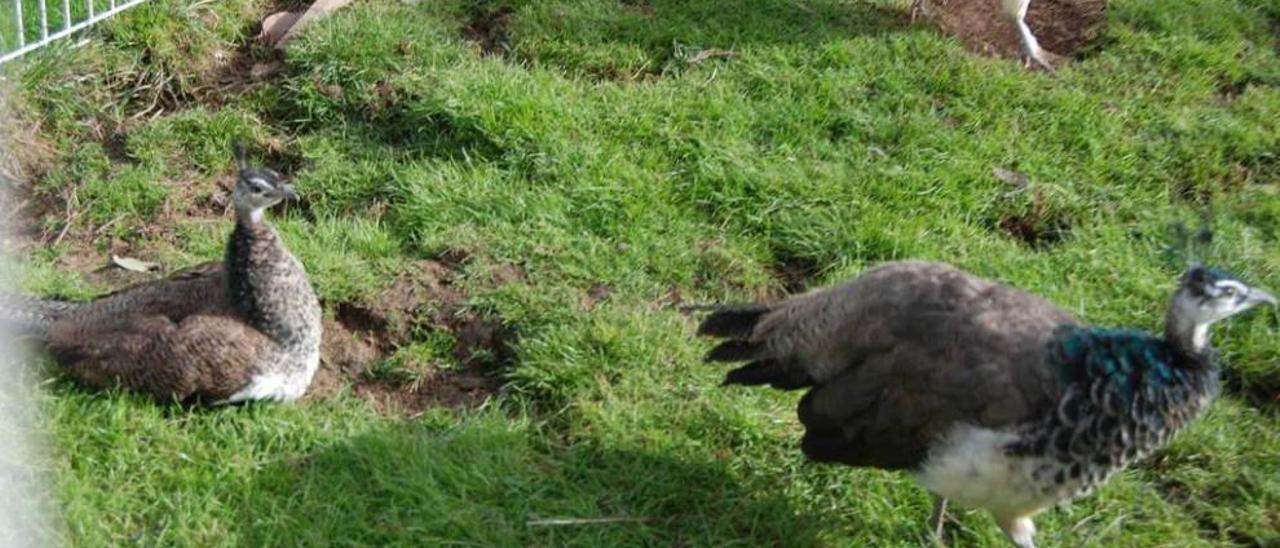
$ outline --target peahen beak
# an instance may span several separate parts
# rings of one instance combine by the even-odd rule
[[[1261,304],[1267,304],[1273,306],[1280,304],[1275,297],[1266,291],[1256,288],[1251,288],[1247,296],[1247,302],[1252,305]]]
[[[284,184],[281,188],[282,194],[285,200],[290,201],[299,201],[299,196],[291,184]]]

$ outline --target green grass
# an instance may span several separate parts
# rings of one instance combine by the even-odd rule
[[[40,391],[65,542],[76,545],[667,545],[915,546],[925,542],[929,497],[906,476],[803,463],[792,395],[717,387],[722,371],[698,363],[706,344],[692,338],[692,323],[665,303],[747,299],[780,294],[780,269],[808,272],[797,284],[812,287],[841,280],[879,261],[908,258],[942,259],[1049,297],[1095,323],[1157,329],[1172,281],[1189,258],[1170,227],[1210,222],[1216,238],[1198,257],[1280,290],[1280,5],[1274,0],[1117,0],[1109,5],[1102,36],[1087,56],[1052,77],[1024,72],[1015,62],[980,58],[925,27],[902,24],[908,2],[895,0],[456,0],[359,2],[308,31],[288,54],[281,79],[227,92],[218,83],[225,59],[268,60],[269,53],[249,45],[265,1],[207,3],[154,0],[99,28],[82,48],[59,43],[7,70],[20,82],[19,114],[36,122],[52,153],[33,188],[59,205],[41,225],[56,235],[68,195],[80,206],[63,243],[29,257],[27,288],[83,296],[99,290],[63,265],[69,255],[122,250],[175,267],[217,257],[229,226],[209,201],[232,171],[229,143],[238,138],[292,178],[311,206],[275,219],[328,303],[373,293],[412,262],[463,249],[471,256],[456,281],[476,308],[496,313],[521,334],[505,391],[479,411],[437,409],[412,420],[384,416],[351,392],[303,404],[186,412],[118,393],[96,394],[55,379]],[[1041,515],[1039,539],[1044,546],[1267,545],[1280,541],[1280,414],[1230,392],[1174,443],[1088,498]],[[1234,378],[1254,392],[1280,392],[1275,311],[1235,319],[1215,333]],[[985,513],[961,512],[949,534],[957,546],[1003,546],[1003,536]],[[505,13],[507,49],[489,56],[463,38],[469,18]],[[542,517],[646,516],[650,522],[541,528],[525,523]],[[996,166],[1025,173],[1032,184],[1018,192],[991,175]],[[519,265],[525,276],[505,286],[487,281],[501,265]],[[449,360],[434,333],[410,351]],[[691,62],[704,47],[733,50],[733,57]],[[608,297],[588,307],[587,292],[603,285]],[[1001,225],[1042,237],[1032,246]]]

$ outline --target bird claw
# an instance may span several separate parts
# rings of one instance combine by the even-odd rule
[[[927,15],[925,4],[925,0],[915,0],[912,4],[909,19],[911,23],[915,23],[920,18]]]
[[[932,539],[935,546],[939,548],[946,548],[946,543],[943,536],[944,530],[944,523],[946,518],[947,500],[946,498],[935,496],[934,501],[934,507],[929,520],[930,527],[932,530]]]
[[[1055,73],[1056,69],[1046,58],[1043,50],[1032,52],[1024,52],[1023,57],[1023,62],[1025,69],[1032,70],[1039,68],[1051,73]]]

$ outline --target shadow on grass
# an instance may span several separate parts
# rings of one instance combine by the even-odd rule
[[[598,447],[590,443],[548,451],[537,446],[532,432],[512,427],[502,416],[474,420],[457,429],[437,428],[418,423],[402,423],[352,438],[346,442],[318,450],[303,459],[281,462],[261,471],[241,508],[244,531],[240,538],[250,545],[472,545],[487,546],[760,545],[814,546],[819,526],[815,518],[797,514],[781,494],[742,484],[725,463],[701,454],[670,455],[643,449]],[[539,526],[528,522],[553,518],[624,518],[646,518],[642,521]]]

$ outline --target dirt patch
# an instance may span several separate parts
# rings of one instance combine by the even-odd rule
[[[462,31],[464,37],[479,46],[482,53],[486,55],[506,55],[510,49],[510,38],[508,34],[508,21],[514,10],[508,6],[494,8],[481,5],[477,5],[468,12],[468,19]]]
[[[586,289],[580,301],[581,305],[584,310],[593,310],[601,303],[607,300],[613,292],[613,288],[609,284],[597,282]]]
[[[657,300],[658,305],[663,308],[671,308],[678,307],[685,304],[686,300],[681,288],[677,286],[672,286],[666,293],[660,296]]]
[[[514,329],[500,318],[466,307],[467,296],[454,286],[458,265],[470,259],[464,252],[442,253],[446,261],[427,260],[416,263],[379,294],[353,302],[341,302],[325,306],[334,312],[334,319],[326,321],[321,366],[310,392],[312,398],[325,397],[345,385],[352,385],[353,393],[367,400],[379,411],[388,414],[414,416],[434,407],[472,408],[482,404],[502,386],[502,371],[515,361],[517,335]],[[432,332],[446,332],[453,341],[454,366],[399,355],[394,375],[378,374],[371,367],[392,355],[417,336]],[[521,280],[524,272],[515,266],[496,267],[488,281],[496,286]]]
[[[1242,187],[1260,185],[1280,185],[1280,155],[1265,153],[1253,157],[1243,158],[1235,162],[1232,173],[1227,184],[1231,189],[1238,190]]]
[[[1045,249],[1061,242],[1069,231],[1069,225],[1058,219],[1042,217],[1034,213],[1004,216],[996,223],[999,229],[1034,249]]]
[[[928,0],[930,12],[942,31],[956,37],[973,51],[986,55],[1017,59],[1021,57],[1021,42],[1014,23],[1002,14],[999,0]],[[1072,56],[1097,37],[1104,12],[1105,4],[1103,0],[1032,0],[1028,13],[1027,22],[1043,48],[1058,56]]]
[[[1247,80],[1226,80],[1218,82],[1216,89],[1219,104],[1229,104],[1233,102],[1248,89],[1249,86],[1257,83]]]
[[[1022,186],[1017,193],[1008,196],[1024,196],[1021,200],[1026,200],[1026,204],[1017,210],[1001,214],[994,222],[994,228],[1011,236],[1034,250],[1046,249],[1063,241],[1070,234],[1071,224],[1061,213],[1051,206],[1049,201],[1039,189]],[[1029,197],[1023,192],[1030,190]]]
[[[157,248],[178,247],[181,232],[175,228],[186,223],[219,226],[230,223],[235,214],[230,196],[236,181],[235,173],[203,175],[193,173],[186,177],[165,179],[164,183],[170,190],[164,201],[142,221],[124,212],[108,219],[92,217],[93,204],[91,199],[86,199],[81,185],[66,185],[54,191],[36,190],[32,183],[20,184],[0,206],[0,219],[7,216],[14,227],[5,245],[10,252],[20,255],[33,248],[62,247],[57,260],[60,266],[82,274],[85,281],[108,291],[156,277],[153,275],[128,272],[112,266],[110,260],[112,254],[157,261]],[[121,127],[98,135],[115,170],[118,165],[137,161],[128,154],[128,135]],[[263,165],[285,166],[288,171],[300,168],[301,158],[291,152],[279,137],[264,138],[261,147],[267,160]],[[279,218],[287,214],[297,214],[310,221],[315,219],[305,198],[299,202],[286,202],[273,207],[270,217]],[[164,265],[166,270],[184,265]]]
[[[379,342],[376,338],[376,331],[355,330],[345,321],[326,319],[324,323],[324,336],[322,346],[322,360],[330,370],[345,376],[356,376],[362,373],[381,356]],[[343,311],[339,310],[339,317],[343,317]]]
[[[290,13],[300,17],[311,5],[307,0],[276,0],[260,8],[241,30],[240,35],[246,37],[233,44],[227,44],[228,50],[216,52],[214,67],[205,75],[197,94],[200,101],[211,106],[218,106],[239,100],[244,94],[269,85],[280,77],[289,73],[290,68],[284,50],[272,47],[263,41],[263,25],[272,14]]]
[[[620,0],[620,4],[624,10],[627,10],[647,16],[653,16],[657,11],[651,0]]]
[[[104,151],[109,160],[113,163],[120,164],[136,164],[138,160],[128,153],[127,133],[122,127],[118,127],[105,136],[101,138],[101,143]]]
[[[39,218],[54,205],[49,201],[39,199],[31,185],[51,168],[55,150],[41,135],[39,124],[21,115],[23,111],[20,104],[13,104],[18,96],[9,84],[0,82],[0,228],[4,229],[4,241],[0,251],[14,251],[22,242],[29,241],[32,235],[39,233]]]
[[[356,383],[352,393],[367,400],[383,415],[400,415],[412,418],[420,415],[429,409],[442,407],[471,409],[483,405],[491,395],[501,388],[501,380],[497,376],[468,369],[454,370],[425,365],[423,369],[423,376],[411,382],[397,383],[386,381]]]
[[[389,378],[365,374],[352,377],[353,393],[367,400],[381,413],[391,415],[417,416],[429,409],[438,407],[474,408],[482,405],[502,387],[501,371],[515,361],[516,332],[499,318],[473,313],[448,315],[443,325],[433,325],[428,328],[448,330],[454,337],[453,355],[461,366],[445,367],[438,363],[423,361],[401,363],[396,376]],[[341,379],[342,359],[354,352],[358,360],[379,359],[383,356],[356,335],[343,343],[332,344],[340,351],[329,354],[331,364],[329,377]],[[324,380],[323,387],[340,388],[342,381]]]
[[[14,184],[0,180],[0,226],[5,230],[2,251],[15,255],[19,255],[34,242],[44,239],[44,231],[42,227],[42,221],[47,213],[56,209],[53,201],[37,194],[29,185],[22,183]]]
[[[1266,410],[1280,411],[1280,375],[1247,377],[1238,370],[1228,367],[1223,370],[1223,385],[1224,391],[1238,396],[1257,409]]]
[[[325,308],[333,310],[334,320],[326,320],[325,338],[322,348],[322,364],[337,374],[353,378],[362,375],[369,366],[392,352],[411,338],[415,329],[429,324],[431,312],[458,307],[465,299],[451,287],[455,272],[437,261],[420,261],[379,294],[357,302],[326,303]]]
[[[130,213],[120,213],[110,218],[94,217],[94,199],[86,198],[82,185],[70,184],[55,189],[37,188],[36,183],[47,172],[31,175],[30,181],[12,185],[0,200],[0,219],[12,228],[5,246],[10,253],[20,256],[35,248],[63,247],[58,259],[60,266],[82,273],[88,283],[118,289],[116,282],[127,284],[142,281],[137,276],[119,275],[110,266],[111,254],[154,260],[157,243],[177,244],[179,237],[176,226],[185,222],[220,222],[232,215],[229,195],[235,176],[194,177],[178,180],[166,180],[165,185],[171,190],[165,200],[139,224]],[[127,134],[113,130],[100,136],[100,142],[113,166],[135,162],[127,153]]]
[[[524,280],[526,274],[522,266],[511,264],[502,264],[490,271],[487,278],[490,285],[497,286],[501,286],[520,282]]]
[[[820,270],[819,264],[811,258],[796,255],[784,254],[777,257],[774,267],[774,274],[781,284],[783,289],[787,295],[802,293],[807,290],[811,280]]]
[[[499,318],[472,312],[452,315],[445,319],[445,327],[451,331],[455,338],[454,357],[466,367],[473,370],[494,371],[510,366],[514,362],[516,357],[514,344],[517,338],[515,330]]]
[[[287,70],[283,53],[272,50],[268,50],[255,56],[253,46],[245,45],[227,56],[227,60],[213,70],[206,79],[207,83],[198,90],[198,100],[203,104],[216,107],[237,101],[245,94],[261,87],[265,87]]]
[[[1178,198],[1184,201],[1201,206],[1206,206],[1212,201],[1213,195],[1211,190],[1203,186],[1181,181],[1175,183],[1175,193]]]

